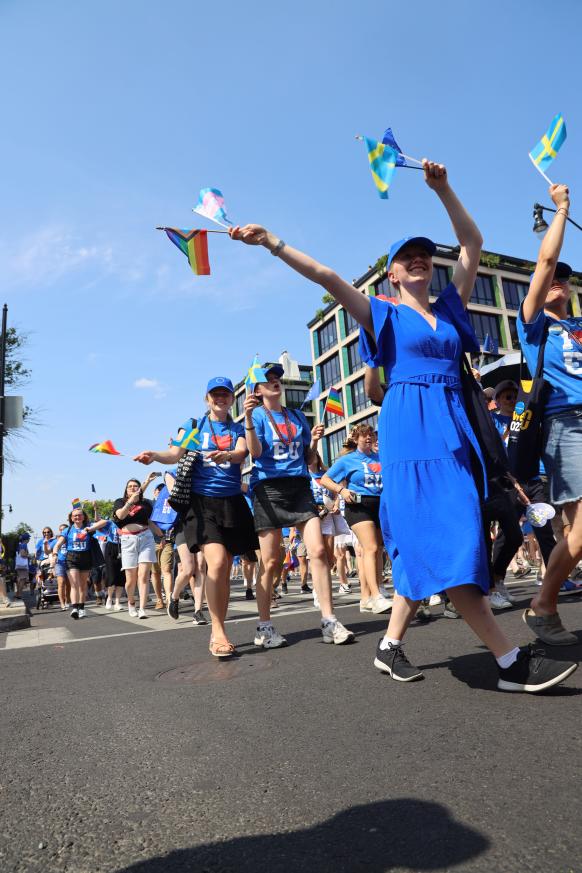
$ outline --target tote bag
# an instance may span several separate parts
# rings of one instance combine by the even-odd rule
[[[519,482],[525,483],[538,476],[542,449],[544,410],[550,385],[543,377],[544,354],[548,333],[549,324],[547,321],[539,351],[535,374],[531,383],[522,381],[520,372],[520,384],[516,403],[510,427],[507,447],[510,471]]]

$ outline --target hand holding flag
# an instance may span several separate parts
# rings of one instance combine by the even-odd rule
[[[252,391],[255,385],[262,382],[268,382],[266,372],[261,366],[259,362],[258,354],[257,353],[247,373],[245,380],[245,387],[247,391]]]

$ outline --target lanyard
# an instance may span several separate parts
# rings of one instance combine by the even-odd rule
[[[212,419],[208,416],[208,421],[215,447],[219,449],[218,439],[213,426]],[[232,431],[228,431],[230,442],[229,448],[222,451],[228,451],[232,452],[234,448],[234,435]]]
[[[286,407],[282,407],[282,413],[284,417],[287,434],[286,436],[281,432],[270,410],[265,407],[265,411],[281,442],[288,446],[290,445],[292,440],[291,427]]]

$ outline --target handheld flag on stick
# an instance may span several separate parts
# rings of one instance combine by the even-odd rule
[[[195,275],[210,275],[210,268],[208,254],[208,246],[207,235],[208,231],[194,229],[188,230],[169,227],[161,227],[156,229],[164,230],[169,238],[187,257],[192,270]]]
[[[180,440],[172,440],[171,445],[193,451],[200,447],[199,430],[195,424],[192,429],[186,432]]]
[[[101,453],[111,455],[121,455],[121,453],[117,451],[113,444],[111,440],[107,440],[101,443],[95,444],[89,447],[89,451],[95,453]]]
[[[79,498],[77,497],[72,500],[72,506],[73,510],[78,510],[82,509],[82,504]]]
[[[565,140],[567,135],[565,122],[562,115],[558,114],[553,119],[548,130],[542,137],[540,141],[529,153],[530,159],[535,167],[549,184],[553,184],[545,172],[552,163]]]
[[[248,393],[252,390],[257,383],[268,382],[266,372],[261,366],[257,354],[248,370],[245,380],[245,387]]]
[[[397,153],[397,159],[396,164],[399,166],[406,167],[410,169],[422,169],[422,161],[418,159],[405,154],[401,150],[396,141],[391,128],[389,126],[384,133],[382,140],[383,144],[387,145]],[[405,161],[411,161],[419,165],[419,167],[408,167]]]
[[[324,415],[329,412],[331,414],[344,417],[344,411],[340,393],[338,390],[332,387],[330,389],[324,410]]]
[[[92,493],[96,494],[96,489],[94,484],[91,484],[91,489]]]
[[[284,569],[289,570],[293,569],[297,567],[299,563],[297,558],[294,552],[289,548],[288,548],[285,555],[283,566]]]
[[[317,398],[321,392],[320,380],[316,379],[309,390],[302,403],[300,408],[302,409],[306,403],[313,400]]]
[[[498,342],[492,338],[489,334],[486,334],[482,347],[482,351],[485,353],[494,354],[498,354]]]
[[[223,227],[232,226],[232,222],[227,216],[224,206],[224,198],[220,190],[213,188],[202,188],[199,193],[199,200],[193,211],[213,221]]]
[[[364,140],[368,153],[368,157],[373,180],[381,199],[388,199],[388,191],[397,163],[398,155],[396,151],[389,146],[364,136]]]

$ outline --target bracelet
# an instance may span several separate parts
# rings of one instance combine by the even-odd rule
[[[255,426],[246,426],[245,424],[245,431],[253,431],[256,429]]]
[[[280,239],[279,240],[275,247],[271,250],[271,254],[274,256],[278,256],[285,245],[285,244],[284,240]]]
[[[565,207],[560,207],[556,212],[556,214],[560,214],[558,213],[563,212],[567,218],[568,216],[568,209]]]

